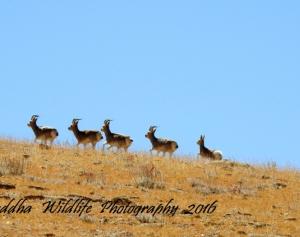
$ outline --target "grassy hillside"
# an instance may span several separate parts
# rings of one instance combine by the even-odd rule
[[[85,151],[70,147],[56,147],[48,150],[32,144],[5,140],[0,140],[0,212],[0,236],[122,236],[126,237],[133,236],[300,236],[300,172],[292,169],[278,170],[275,165],[253,166],[227,161],[217,162],[191,161],[186,158],[171,158],[151,157],[147,154],[131,153],[123,153],[115,154],[89,150]],[[50,201],[66,201],[70,199],[74,201],[85,197],[91,199],[92,208],[90,213],[76,214],[60,214],[43,213],[43,203]],[[180,206],[175,215],[138,213],[126,214],[110,213],[108,209],[101,213],[102,205],[110,201],[114,201],[116,205],[129,207],[166,205],[172,199],[171,205]],[[31,213],[4,213],[4,207],[12,200],[12,204],[23,198],[27,198],[26,205],[32,207]],[[212,207],[208,213],[208,204],[215,205],[215,212]],[[195,203],[195,209],[191,210]]]

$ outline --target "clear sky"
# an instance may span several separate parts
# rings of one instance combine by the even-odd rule
[[[76,142],[68,128],[73,117],[83,118],[79,125],[81,129],[100,129],[104,119],[110,118],[114,120],[111,124],[113,131],[131,135],[134,140],[131,151],[150,150],[150,143],[144,136],[150,125],[158,125],[157,136],[178,140],[179,148],[176,154],[196,155],[198,151],[196,142],[201,134],[205,134],[207,147],[222,149],[225,156],[236,160],[257,163],[275,162],[281,166],[300,166],[299,143],[300,123],[300,1],[197,1],[73,1],[19,1],[9,0],[0,2],[0,75],[1,89],[0,98],[1,114],[0,135],[23,139],[33,139],[33,133],[26,125],[32,114],[40,114],[39,124],[55,126],[61,132],[58,141]]]

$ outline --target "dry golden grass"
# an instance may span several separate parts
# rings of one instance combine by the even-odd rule
[[[147,154],[137,153],[104,154],[100,151],[80,150],[70,147],[62,147],[58,146],[51,149],[42,149],[38,146],[31,143],[0,140],[0,206],[4,205],[12,198],[19,199],[27,197],[26,203],[32,205],[34,210],[29,214],[0,214],[0,236],[124,236],[266,236],[300,236],[300,172],[292,169],[278,170],[274,165],[254,166],[227,161],[217,162],[191,161],[185,158],[171,158],[151,157]],[[101,203],[107,200],[111,200],[118,197],[128,200],[140,205],[151,205],[166,204],[171,198],[181,208],[175,216],[141,214],[137,216],[126,214],[119,215],[100,212]],[[51,199],[77,197],[87,197],[94,200],[92,213],[80,216],[72,214],[42,214],[42,203]],[[192,204],[204,204],[211,203],[218,199],[216,211],[211,214],[204,213],[192,215],[182,211]]]

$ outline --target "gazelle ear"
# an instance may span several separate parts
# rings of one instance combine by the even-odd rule
[[[39,116],[40,115],[32,115],[31,120],[35,120],[36,121]]]
[[[109,119],[106,119],[104,122],[104,124],[107,126],[111,124],[109,123],[113,120]]]

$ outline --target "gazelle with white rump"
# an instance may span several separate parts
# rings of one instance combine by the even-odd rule
[[[106,142],[103,146],[103,151],[106,145],[108,145],[110,146],[106,149],[110,150],[112,147],[116,147],[119,151],[122,147],[126,153],[128,149],[131,144],[132,144],[133,140],[128,136],[115,133],[112,133],[110,129],[110,122],[113,120],[108,119],[104,121],[104,124],[101,130],[105,134],[106,138]]]
[[[199,145],[200,149],[200,153],[198,154],[200,157],[209,159],[214,160],[222,160],[223,156],[221,151],[215,150],[211,150],[206,147],[204,143],[205,143],[205,136],[201,135],[200,138],[197,143]]]
[[[168,152],[170,155],[171,158],[173,154],[178,148],[178,146],[177,142],[171,140],[159,138],[156,137],[155,134],[157,127],[155,126],[151,126],[149,129],[149,130],[145,136],[145,137],[149,139],[152,144],[152,148],[150,151],[151,155],[154,150],[157,151],[158,156],[160,152],[163,152],[163,157]]]
[[[31,118],[31,119],[27,125],[29,127],[31,127],[35,135],[35,138],[34,142],[36,142],[39,140],[41,143],[47,147],[48,145],[48,140],[50,143],[50,145],[52,145],[55,138],[59,135],[58,131],[54,128],[49,127],[45,126],[38,126],[37,124],[37,120],[39,116],[40,115],[33,115]]]
[[[77,140],[77,147],[81,144],[83,144],[85,148],[87,146],[85,145],[91,144],[93,148],[94,150],[96,146],[96,145],[103,137],[100,131],[90,130],[82,130],[84,131],[79,130],[78,126],[78,122],[82,119],[73,119],[72,123],[68,129],[73,132]]]

